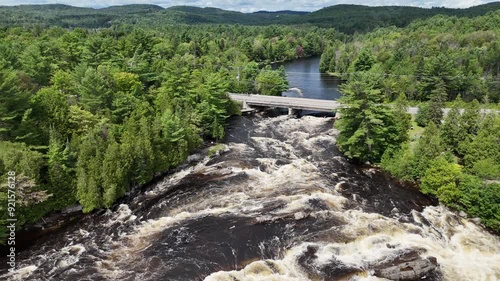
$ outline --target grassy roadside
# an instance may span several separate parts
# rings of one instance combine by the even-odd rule
[[[425,129],[424,127],[420,127],[416,122],[415,119],[416,115],[412,114],[411,116],[412,118],[411,123],[411,127],[409,131],[409,138],[411,147],[415,147],[414,146],[423,133]]]
[[[484,109],[487,109],[500,110],[500,103],[480,103],[480,107]],[[408,101],[408,105],[411,107],[419,107],[426,103],[419,101]],[[453,106],[453,102],[445,102],[445,108],[450,108]],[[388,103],[391,104],[393,104],[393,102]]]

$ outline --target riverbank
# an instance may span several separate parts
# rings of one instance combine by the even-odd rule
[[[466,219],[460,218],[410,186],[406,186],[374,168],[352,165],[336,150],[335,139],[338,133],[333,127],[334,118],[310,117],[296,118],[284,115],[271,118],[261,114],[251,117],[236,117],[230,120],[221,152],[180,169],[117,207],[114,212],[94,213],[57,235],[47,236],[19,254],[19,267],[25,279],[76,280],[83,277],[94,280],[157,280],[158,275],[171,280],[223,280],[230,278],[247,281],[250,271],[252,278],[270,277],[293,280],[337,279],[355,275],[394,279],[405,271],[401,266],[406,263],[415,269],[416,276],[433,280],[442,275],[448,279],[465,278],[472,280],[494,276],[500,272],[491,253],[500,250],[500,241]]]

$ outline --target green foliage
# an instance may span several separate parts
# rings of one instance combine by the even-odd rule
[[[104,153],[103,148],[105,143],[101,136],[95,131],[91,131],[82,138],[82,142],[79,148],[78,158],[76,166],[77,186],[77,196],[78,200],[83,207],[83,212],[88,212],[103,205],[102,198],[102,190],[101,186],[102,180],[102,175],[100,171],[104,158]]]
[[[335,124],[340,131],[337,141],[337,146],[347,157],[365,161],[379,162],[386,149],[394,149],[398,147],[401,135],[398,129],[395,118],[394,111],[386,105],[381,104],[383,97],[379,89],[377,89],[375,84],[377,79],[370,73],[356,73],[342,89],[344,95],[341,100],[347,107],[340,110],[342,118]]]
[[[35,209],[51,195],[39,185],[42,180],[41,174],[44,164],[43,156],[40,152],[33,151],[23,143],[16,143],[1,141],[0,146],[0,204],[0,238],[5,236],[6,230],[5,225],[8,213],[6,210],[7,206],[8,172],[14,172],[16,181],[16,218],[18,223],[15,225],[19,228],[33,217],[39,219],[40,213]],[[3,239],[0,244],[4,243]]]
[[[444,83],[441,82],[434,86],[434,88],[431,93],[430,103],[426,113],[427,120],[433,123],[440,127],[443,117],[443,113],[444,103],[446,100],[446,92],[445,88]]]
[[[477,178],[466,175],[462,179],[461,184],[461,188],[464,192],[460,202],[464,207],[464,208],[470,215],[480,217],[482,223],[491,228],[496,230],[500,230],[500,184],[482,184]]]
[[[494,159],[490,158],[485,158],[487,159],[483,159],[476,161],[471,169],[472,174],[473,174],[483,179],[489,179],[493,180],[496,179],[500,179],[500,163],[497,163]]]
[[[455,153],[457,153],[459,148],[459,144],[463,139],[464,133],[463,135],[463,130],[460,123],[461,114],[460,113],[460,103],[455,102],[453,106],[448,113],[444,121],[440,131],[442,140],[446,147]]]
[[[415,159],[409,143],[404,143],[401,148],[397,149],[396,151],[390,150],[386,150],[382,157],[381,162],[381,167],[392,175],[402,180],[409,181],[414,181],[414,169]]]
[[[454,17],[441,15],[425,20],[415,21],[404,28],[386,27],[367,34],[350,37],[349,40],[336,40],[328,45],[324,50],[320,64],[320,71],[328,72],[346,79],[351,72],[375,68],[381,74],[385,74],[381,89],[387,99],[393,101],[402,93],[410,100],[429,102],[429,107],[419,124],[426,125],[430,120],[439,125],[441,113],[439,109],[443,102],[451,101],[460,94],[467,102],[476,99],[485,103],[499,103],[498,77],[499,73],[498,58],[500,29],[498,23],[499,10],[477,18]],[[403,10],[407,7],[396,7]],[[335,12],[327,8],[328,12]],[[366,8],[355,6],[360,9]]]
[[[358,57],[354,62],[354,71],[366,71],[370,70],[375,62],[374,58],[368,50],[363,50]]]
[[[420,178],[425,175],[425,171],[430,167],[431,161],[440,155],[444,152],[444,147],[441,140],[438,128],[433,122],[429,122],[423,134],[417,143],[413,151],[415,161],[413,171],[413,177],[416,179]]]
[[[415,118],[415,121],[419,127],[424,127],[429,123],[430,119],[430,107],[427,103],[423,103],[418,109],[418,111]]]
[[[20,88],[19,81],[15,71],[10,70],[0,61],[0,135],[0,140],[14,140],[16,136],[16,130],[21,122],[25,111],[27,108],[29,97],[29,93],[24,91]]]
[[[53,129],[50,134],[49,147],[47,154],[48,158],[48,182],[47,189],[53,196],[49,199],[51,204],[51,209],[58,210],[63,208],[72,203],[76,203],[76,189],[74,159],[75,156],[69,143],[64,143]]]
[[[492,159],[495,163],[500,164],[500,151],[497,146],[500,142],[500,115],[488,114],[480,125],[477,134],[472,136],[472,140],[469,138],[464,140],[460,145],[464,154],[463,160],[465,167],[472,167],[476,161],[487,159]]]
[[[331,28],[347,33],[364,32],[376,29],[378,27],[396,26],[400,27],[405,26],[417,19],[424,19],[439,14],[462,16],[479,16],[498,9],[498,3],[491,3],[464,9],[436,8],[429,9],[414,7],[373,7],[357,5],[337,5],[325,8],[311,13],[307,12],[287,11],[244,13],[213,8],[204,8],[185,6],[174,6],[165,9],[155,5],[132,5],[116,6],[100,9],[73,7],[61,4],[39,5],[26,5],[0,8],[0,26],[24,26],[28,25],[45,26],[58,26],[66,28],[106,28],[113,24],[133,24],[144,27],[157,26],[163,26],[169,24],[227,24],[260,25],[285,24],[296,25],[312,25]]]
[[[461,174],[461,169],[459,165],[455,163],[450,163],[442,157],[437,158],[437,159],[430,161],[429,166],[421,180],[420,190],[425,194],[431,194],[437,196],[441,202],[452,206],[460,199],[460,192],[456,184]]]
[[[408,104],[406,96],[402,94],[400,94],[395,102],[394,115],[398,133],[398,142],[403,143],[409,140],[409,130],[411,126],[412,119],[411,114],[407,113],[408,109]]]
[[[281,70],[271,70],[270,66],[268,66],[261,70],[259,74],[256,78],[257,86],[257,92],[264,95],[278,96],[288,89],[288,82],[284,76],[284,70],[280,69]]]
[[[500,207],[499,184],[493,184],[500,179],[500,156],[498,152],[500,117],[495,114],[487,114],[484,118],[476,114],[476,105],[468,105],[469,113],[460,115],[458,108],[461,102],[457,102],[450,112],[443,125],[439,128],[430,121],[422,137],[413,148],[408,144],[404,144],[400,149],[393,151],[387,150],[383,157],[381,164],[382,168],[400,179],[418,181],[420,178],[420,187],[422,192],[436,196],[441,202],[455,209],[466,211],[469,215],[479,217],[486,226],[499,230],[500,226],[499,213]],[[449,151],[444,152],[444,147],[448,147]],[[462,165],[456,164],[457,159]]]

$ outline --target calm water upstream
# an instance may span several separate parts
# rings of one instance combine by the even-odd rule
[[[335,140],[338,133],[333,127],[333,118],[305,116],[301,118],[286,116],[270,117],[262,115],[251,117],[235,117],[230,122],[223,151],[210,158],[199,155],[190,157],[197,160],[168,176],[125,203],[105,212],[88,215],[65,229],[43,238],[18,254],[17,274],[6,274],[6,264],[2,261],[0,268],[0,280],[80,280],[99,281],[104,280],[235,281],[380,280],[465,280],[492,281],[500,279],[500,239],[468,220],[460,217],[412,188],[399,184],[376,170],[352,165],[336,150]],[[335,91],[318,91],[314,87],[308,88],[299,82],[321,85],[321,80],[298,79],[295,85],[290,71],[291,86],[301,87],[303,97],[335,97]],[[312,68],[315,60],[306,60],[302,69]],[[301,69],[299,65],[287,64],[287,69]]]
[[[309,98],[331,100],[338,99],[341,95],[338,89],[338,87],[341,81],[338,78],[319,72],[319,68],[320,58],[318,57],[312,58],[302,59],[275,65],[275,68],[281,65],[285,67],[289,84],[290,90],[284,93],[284,96]]]

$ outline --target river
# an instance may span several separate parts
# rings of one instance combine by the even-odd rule
[[[327,74],[321,73],[319,71],[320,57],[314,57],[312,58],[306,58],[274,65],[274,69],[282,65],[283,65],[286,71],[287,77],[289,84],[290,90],[284,93],[283,96],[296,97],[300,97],[317,99],[332,100],[340,98],[341,94],[338,89],[339,84],[342,83],[340,79]]]
[[[222,150],[211,157],[200,154],[191,156],[192,162],[147,188],[144,192],[104,213],[91,214],[64,229],[44,237],[17,255],[17,274],[7,275],[3,264],[0,278],[12,280],[152,280],[261,281],[352,280],[496,280],[500,278],[500,239],[470,221],[459,216],[409,186],[402,185],[374,168],[351,165],[336,149],[335,140],[338,133],[333,127],[333,118],[306,116],[299,118],[284,115],[275,117],[263,114],[251,117],[236,117],[231,119]],[[302,92],[309,97],[319,94],[304,87]]]

